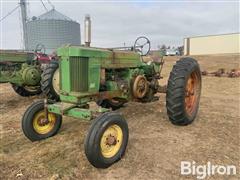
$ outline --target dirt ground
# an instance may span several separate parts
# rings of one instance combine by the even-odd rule
[[[23,98],[14,93],[9,84],[0,84],[0,134],[1,138],[0,145],[0,179],[102,179],[106,180],[115,179],[160,179],[165,180],[196,179],[196,176],[180,176],[180,161],[194,161],[199,165],[205,165],[209,160],[212,164],[223,165],[236,165],[238,174],[239,173],[240,159],[240,78],[212,77],[203,77],[203,83],[201,100],[199,113],[194,123],[188,126],[182,127],[175,126],[169,122],[166,111],[165,104],[165,95],[161,94],[159,101],[147,104],[129,103],[124,107],[118,111],[124,115],[129,125],[130,132],[129,143],[125,155],[122,160],[107,169],[97,169],[91,166],[85,157],[83,144],[85,135],[89,127],[90,123],[84,123],[77,119],[64,117],[63,125],[59,133],[54,137],[38,142],[30,142],[23,134],[21,128],[21,119],[23,114],[26,109],[33,101],[37,101],[40,97]],[[239,68],[240,61],[239,56],[197,56],[202,70],[216,71],[219,67],[228,70],[235,68]],[[178,57],[166,57],[162,83],[167,82],[167,78],[172,66]],[[236,179],[240,178],[239,174],[237,176],[213,176],[207,179]]]

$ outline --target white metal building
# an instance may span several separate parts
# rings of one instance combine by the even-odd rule
[[[202,55],[221,54],[233,54],[240,53],[240,33],[234,33],[230,34],[212,35],[207,36],[203,36],[189,37],[184,39],[184,55]]]

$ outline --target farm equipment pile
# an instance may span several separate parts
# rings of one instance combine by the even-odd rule
[[[49,56],[44,53],[36,51],[35,52],[31,52],[11,50],[0,50],[0,83],[11,83],[13,88],[15,92],[22,96],[30,96],[39,94],[42,92],[40,83],[41,79],[41,75],[43,70],[50,62],[54,57]]]
[[[235,78],[240,77],[240,69],[232,69],[231,71],[227,72],[226,71],[224,68],[222,68],[218,69],[218,70],[214,72],[202,71],[202,75],[205,76],[211,76],[220,77],[224,77]]]
[[[57,54],[59,58],[59,100],[52,101],[51,98],[33,103],[26,111],[22,119],[22,128],[26,137],[32,141],[36,141],[44,139],[57,134],[62,124],[62,116],[68,116],[77,118],[83,121],[88,121],[94,119],[86,136],[84,145],[87,158],[92,165],[98,168],[106,168],[122,158],[128,143],[129,130],[127,122],[122,115],[115,110],[121,107],[127,102],[132,101],[143,103],[151,102],[156,100],[155,96],[164,89],[159,84],[163,62],[161,58],[153,58],[145,64],[144,58],[149,58],[147,56],[150,50],[150,41],[145,37],[139,37],[132,47],[108,48],[100,48],[90,47],[90,17],[85,18],[85,33],[87,33],[85,38],[86,46],[68,46],[62,47],[57,50]],[[172,123],[178,125],[187,125],[193,122],[197,114],[200,99],[201,89],[201,72],[197,61],[191,58],[182,58],[174,65],[168,81],[166,96],[166,107],[169,118]],[[96,102],[97,106],[92,108],[92,102]]]

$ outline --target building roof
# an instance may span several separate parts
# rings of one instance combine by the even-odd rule
[[[41,20],[62,20],[69,21],[73,21],[72,19],[62,14],[54,9],[51,10],[41,15],[36,19]]]
[[[198,35],[194,36],[186,37],[183,39],[192,38],[200,38],[205,37],[218,36],[225,36],[237,34],[240,34],[240,32],[232,32],[234,33],[230,33],[218,34],[204,35]]]

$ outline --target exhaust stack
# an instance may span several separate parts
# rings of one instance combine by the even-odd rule
[[[84,35],[85,37],[84,36],[85,41],[85,45],[86,47],[90,47],[91,39],[91,22],[90,15],[86,14],[88,15],[85,15],[84,26],[85,24],[84,29]]]

